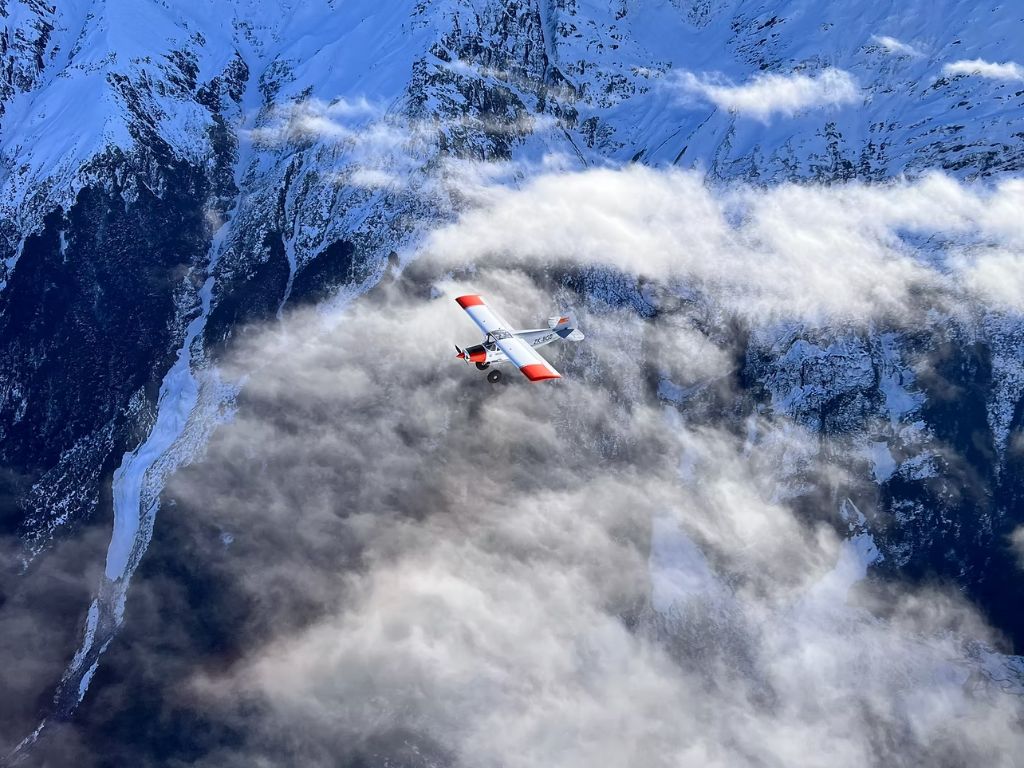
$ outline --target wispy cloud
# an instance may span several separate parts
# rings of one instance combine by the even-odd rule
[[[1014,530],[1010,538],[1011,544],[1017,556],[1021,568],[1024,569],[1024,525]]]
[[[813,76],[797,72],[788,75],[774,74],[758,74],[746,83],[736,84],[716,74],[681,73],[676,82],[685,93],[703,97],[723,109],[764,121],[776,114],[790,116],[806,109],[852,103],[859,98],[858,86],[852,75],[841,69],[827,68]]]
[[[383,110],[381,106],[373,104],[364,98],[354,100],[340,99],[329,101],[314,98],[310,98],[276,107],[269,112],[263,124],[249,131],[246,135],[255,143],[265,146],[273,146],[290,141],[325,140],[351,140],[358,136],[361,128],[382,116]]]
[[[383,106],[364,99],[351,100],[339,99],[328,102],[314,97],[270,109],[260,126],[247,132],[247,138],[262,149],[306,147],[317,144],[317,150],[332,158],[326,162],[338,169],[325,176],[335,184],[371,190],[406,188],[411,177],[422,169],[422,159],[426,152],[425,148],[434,138],[430,128],[405,119],[389,117]],[[339,167],[332,156],[344,152],[345,163]]]
[[[424,159],[436,154],[439,141],[457,142],[481,136],[511,141],[536,131],[552,130],[558,121],[549,115],[515,114],[510,115],[496,114],[466,115],[446,120],[418,120],[399,115],[391,115],[381,106],[365,99],[324,101],[315,97],[270,108],[257,127],[244,132],[245,137],[261,148],[287,150],[316,144],[318,151],[327,154],[329,164],[335,165],[334,153],[343,152],[346,163],[327,177],[337,184],[374,190],[386,188],[410,191],[410,178],[418,174],[423,187],[420,191],[436,189],[435,179],[427,179],[424,172]],[[446,164],[438,163],[434,166],[444,173],[457,162],[451,161]]]
[[[901,41],[894,37],[883,35],[874,35],[871,39],[875,43],[885,49],[888,53],[907,56],[915,58],[922,56],[923,54],[919,49],[912,45]]]
[[[960,60],[946,64],[943,68],[943,73],[947,75],[973,75],[989,79],[1016,81],[1024,81],[1024,67],[1017,63],[1008,61],[1001,63],[991,62],[980,59],[973,59],[969,60]]]
[[[384,188],[401,185],[403,183],[401,179],[394,174],[380,169],[370,168],[356,168],[351,174],[344,178],[344,182],[355,186],[367,188]]]

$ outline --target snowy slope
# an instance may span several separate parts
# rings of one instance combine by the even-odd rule
[[[552,26],[557,32],[557,63],[580,96],[580,124],[590,126],[587,143],[623,160],[636,157],[653,164],[671,163],[700,167],[724,178],[742,176],[756,179],[882,177],[940,167],[968,175],[1015,169],[1021,163],[1021,136],[1015,120],[1024,98],[1019,82],[942,73],[945,64],[963,59],[1012,60],[1024,57],[1019,34],[1020,14],[1011,4],[971,2],[846,4],[697,2],[689,3],[566,3],[553,12]],[[777,114],[766,121],[725,109],[686,89],[682,73],[717,74],[720,83],[745,84],[764,74],[798,72],[814,76],[829,68],[850,74],[857,87],[856,98],[849,103],[799,111],[790,118]]]

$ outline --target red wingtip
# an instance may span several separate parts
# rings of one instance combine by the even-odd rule
[[[473,306],[484,305],[484,300],[478,295],[465,295],[456,298],[457,303],[464,309]]]
[[[524,366],[520,369],[525,376],[531,381],[538,381],[550,379],[557,379],[562,377],[558,373],[541,364],[532,364]]]

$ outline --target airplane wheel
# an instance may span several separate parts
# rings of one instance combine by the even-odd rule
[[[478,362],[476,363],[475,364],[477,369],[482,371],[487,369],[488,368],[490,364],[485,362],[484,363]]]
[[[488,382],[493,384],[498,382],[501,378],[501,372],[497,370],[493,370],[488,373],[487,378]]]

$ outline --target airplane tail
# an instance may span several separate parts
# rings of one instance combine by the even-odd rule
[[[584,337],[582,332],[578,330],[578,324],[576,316],[571,310],[562,315],[548,318],[548,324],[549,328],[559,334],[562,338],[573,341],[581,341]]]

